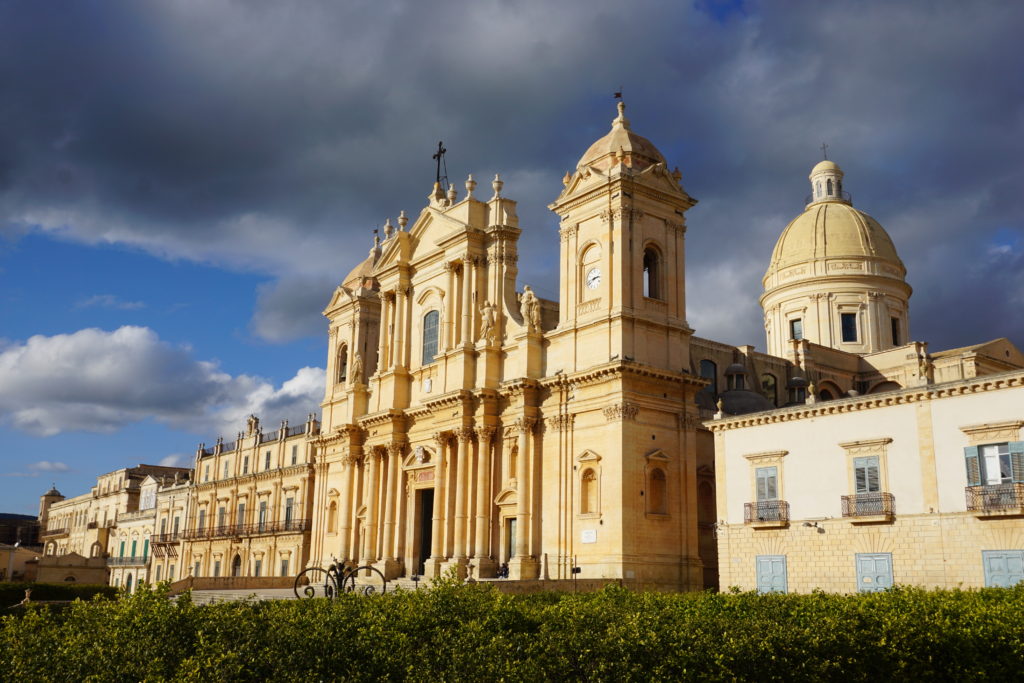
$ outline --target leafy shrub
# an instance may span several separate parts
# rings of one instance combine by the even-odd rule
[[[0,670],[12,680],[216,680],[220,681],[409,680],[555,680],[570,679],[636,681],[692,679],[727,680],[1011,679],[1020,675],[1024,654],[1024,588],[934,592],[909,587],[865,595],[799,595],[634,593],[615,586],[590,594],[508,596],[481,585],[461,585],[451,580],[436,582],[431,590],[371,596],[343,595],[336,600],[245,602],[195,606],[187,595],[168,601],[165,588],[140,587],[136,594],[112,601],[99,598],[58,611],[43,607],[0,620]]]

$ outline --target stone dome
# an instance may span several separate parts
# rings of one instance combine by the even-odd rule
[[[901,279],[905,273],[905,268],[888,233],[873,217],[854,208],[847,200],[823,200],[810,203],[805,210],[788,224],[777,241],[771,257],[768,273],[813,260],[840,258],[867,259],[884,262],[897,268]]]
[[[636,169],[641,169],[659,163],[666,163],[665,159],[653,143],[646,138],[637,134],[631,130],[629,120],[624,116],[625,105],[621,100],[618,104],[618,116],[613,120],[611,131],[591,145],[578,162],[577,167],[590,166],[606,169],[619,161],[617,157],[621,153],[623,157],[623,163]]]

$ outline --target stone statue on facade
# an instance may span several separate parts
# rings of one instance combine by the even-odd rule
[[[247,435],[251,436],[259,431],[259,418],[254,415],[255,414],[250,414],[247,420]]]
[[[520,311],[529,332],[539,331],[541,326],[541,321],[540,302],[533,292],[529,285],[525,285],[523,293],[520,298]]]
[[[495,331],[497,308],[486,299],[480,310],[481,316],[481,324],[480,339],[484,341],[492,341]]]
[[[353,384],[363,384],[363,376],[364,366],[361,352],[357,352],[354,354],[351,375],[351,380]]]

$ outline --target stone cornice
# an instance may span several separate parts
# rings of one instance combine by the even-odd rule
[[[932,385],[822,402],[811,405],[797,406],[707,421],[704,425],[714,432],[726,431],[732,429],[825,416],[899,405],[904,405],[968,394],[980,393],[1024,386],[1024,371],[1015,371]]]

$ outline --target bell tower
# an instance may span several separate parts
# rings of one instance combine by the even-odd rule
[[[688,339],[692,333],[686,321],[685,292],[685,212],[697,202],[681,187],[679,169],[670,171],[663,156],[649,140],[633,132],[622,101],[609,133],[592,144],[572,172],[563,177],[564,190],[549,208],[560,216],[560,299],[558,327],[547,336],[555,343],[556,338],[571,339],[560,358],[551,357],[551,370],[573,371],[621,358],[676,372],[689,370]]]

